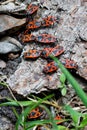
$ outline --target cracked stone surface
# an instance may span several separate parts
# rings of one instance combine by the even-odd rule
[[[17,70],[14,74],[13,77],[12,75],[8,81],[9,85],[11,86],[13,91],[15,91],[19,94],[24,95],[22,96],[26,96],[31,93],[40,93],[41,91],[45,91],[49,88],[50,89],[56,89],[59,82],[58,79],[57,73],[54,74],[50,76],[49,75],[45,75],[42,71],[43,67],[46,63],[47,62],[41,59],[37,59],[39,60],[29,62],[25,61],[22,61],[22,64],[21,62]]]
[[[0,117],[0,130],[13,130],[14,129],[14,125],[12,125],[10,120],[6,119],[6,117]]]
[[[8,15],[1,15],[0,13],[0,35],[3,36],[6,32],[7,35],[15,32],[20,29],[20,27],[26,23],[26,19],[25,18],[23,19],[18,19]]]
[[[41,4],[41,6],[37,13],[35,17],[42,16],[39,18],[47,16],[48,15],[58,16],[60,19],[59,23],[57,23],[55,22],[54,26],[49,28],[40,29],[36,31],[32,31],[33,34],[36,35],[40,33],[47,32],[48,32],[53,35],[58,39],[58,43],[54,43],[57,44],[58,44],[64,47],[65,51],[59,58],[62,60],[62,59],[67,58],[75,60],[76,63],[77,61],[78,68],[76,72],[76,73],[82,77],[86,80],[87,80],[87,35],[87,8],[86,4],[81,4],[85,1],[75,0],[69,0],[71,1],[65,0],[55,0],[55,2],[52,0],[50,2],[50,4],[46,4],[50,1],[42,0],[38,0],[39,4]],[[17,69],[13,75],[9,77],[8,82],[13,91],[15,91],[19,94],[26,96],[31,93],[37,93],[51,89],[55,89],[58,87],[59,81],[60,70],[59,70],[51,75],[46,75],[42,72],[44,65],[48,62],[45,60],[40,58],[34,61],[29,61],[31,60],[25,61],[22,57],[22,61],[19,65]],[[45,45],[41,45],[34,43],[29,43],[28,46],[29,49],[34,48],[38,49],[40,50],[47,46]],[[26,45],[25,43],[25,48],[27,48]]]

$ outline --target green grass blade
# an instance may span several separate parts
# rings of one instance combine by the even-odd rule
[[[68,105],[67,105],[63,108],[70,113],[70,115],[72,118],[75,124],[79,123],[78,122],[78,121],[83,114],[78,112],[74,110],[73,109],[73,108]]]
[[[80,124],[81,125],[77,127],[79,128],[85,128],[83,127],[87,126],[87,118],[85,118],[85,120],[84,118]]]
[[[0,107],[3,106],[25,106],[23,107],[28,106],[32,104],[32,101],[19,101],[11,100],[13,101],[2,103],[1,102]]]
[[[58,125],[58,129],[56,130],[60,129],[58,130],[71,130],[66,127],[61,125]]]
[[[27,107],[19,117],[18,121],[17,121],[15,130],[18,130],[19,125],[22,124],[23,124],[24,126],[27,115],[31,112],[32,108],[33,109],[40,105],[42,102],[48,99],[53,97],[53,93],[52,95],[50,95],[44,98],[37,101],[38,102],[33,102],[33,100],[31,106]],[[24,117],[24,122],[22,122],[22,120]]]
[[[0,86],[1,85],[5,87],[7,87],[8,84],[4,82],[0,82]]]
[[[65,75],[68,80],[76,92],[77,94],[80,98],[86,107],[87,107],[87,96],[78,83],[74,78],[69,72],[60,62],[58,59],[52,56],[51,57],[58,65],[61,70]]]
[[[3,106],[19,106],[17,102],[13,101],[15,102],[8,102],[2,103],[1,102],[0,107]]]
[[[13,112],[15,115],[17,119],[19,116],[18,112],[16,111],[15,107],[12,107]]]
[[[56,124],[53,116],[49,110],[48,108],[43,105],[41,105],[42,109],[43,107],[47,113],[50,120],[51,120],[52,128],[54,130],[58,129],[57,128],[57,125]]]
[[[27,128],[24,130],[28,130],[33,127],[39,125],[47,124],[51,124],[51,120],[37,120],[35,121],[31,121],[26,123]]]
[[[52,121],[52,120],[49,119],[47,120],[42,119],[44,120],[39,120],[26,122],[26,124],[27,128],[24,130],[28,130],[33,127],[38,125],[51,124],[53,126],[54,125]],[[56,124],[56,128],[55,126],[50,130],[58,130],[58,126]],[[64,122],[69,120],[67,119],[68,120],[65,119],[63,120],[59,120],[59,122]],[[55,124],[58,123],[58,120],[54,120],[53,118]],[[64,126],[64,128],[65,128],[65,127]],[[60,129],[59,128],[59,130],[60,130]],[[61,128],[61,130],[62,130],[62,129]]]

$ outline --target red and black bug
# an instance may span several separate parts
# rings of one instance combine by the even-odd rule
[[[36,108],[32,110],[28,116],[28,119],[35,119],[41,116],[42,114],[42,113],[39,108]]]
[[[41,53],[41,51],[32,49],[33,50],[29,50],[29,51],[24,53],[24,59],[35,59],[39,57],[40,57]]]
[[[41,57],[46,58],[48,58],[51,52],[52,48],[51,47],[49,48],[44,48],[41,53]]]
[[[49,63],[44,67],[43,72],[47,74],[47,73],[51,73],[56,71],[58,68],[57,62],[56,64],[53,60],[52,62]]]
[[[55,48],[52,47],[48,48],[44,48],[42,51],[41,56],[44,58],[49,58],[49,55],[58,56],[64,52],[64,50],[62,46],[56,45],[58,46],[53,47]]]
[[[64,68],[73,69],[77,69],[78,66],[77,65],[75,61],[74,60],[66,59],[61,61],[61,63],[66,67]]]
[[[56,38],[50,34],[44,33],[42,35],[41,33],[38,37],[37,35],[35,40],[37,41],[37,42],[49,44],[51,43],[55,43],[57,40],[57,38]]]
[[[32,34],[27,34],[22,36],[22,41],[23,43],[33,41],[35,40],[35,36]]]
[[[54,24],[57,19],[55,18],[57,17],[52,16],[48,16],[45,18],[43,18],[42,25],[42,27],[48,27]]]
[[[41,26],[41,22],[39,21],[34,20],[29,22],[28,23],[28,24],[26,28],[28,29],[26,30],[31,30],[39,28]]]
[[[31,20],[33,21],[28,22],[28,25],[26,27],[27,30],[24,33],[24,35],[18,37],[20,38],[20,37],[22,38],[22,42],[29,42],[33,41],[46,44],[49,44],[57,42],[57,38],[53,36],[50,34],[45,33],[41,34],[37,35],[39,36],[35,36],[32,34],[28,34],[26,33],[30,30],[32,30],[42,27],[48,27],[52,25],[56,22],[57,22],[57,18],[53,16],[48,16],[42,19],[44,21]],[[56,56],[56,57],[63,53],[64,51],[63,47],[58,45],[57,46],[48,48],[45,48],[41,51],[33,49],[34,50],[29,50],[29,51],[24,53],[24,57],[25,59],[32,58],[30,59],[35,59],[41,56],[44,58],[49,58],[50,56],[51,55]],[[53,60],[52,62],[48,63],[44,68],[43,71],[44,73],[48,73],[55,72],[58,68],[57,62],[56,64]],[[66,59],[61,61],[64,66],[69,69],[77,69],[78,65],[77,67],[76,61],[75,63],[74,60]],[[27,8],[27,11],[30,17],[32,17],[30,16],[38,10],[38,6],[34,4],[30,4]]]
[[[64,48],[61,46],[58,45],[52,49],[51,52],[52,55],[57,57],[57,56],[61,55],[64,51]]]
[[[55,123],[58,124],[62,123],[62,121],[59,122],[60,119],[61,121],[62,119],[58,114],[54,119],[54,120],[58,120],[58,122]]]
[[[37,5],[33,4],[29,4],[27,8],[27,12],[30,16],[31,15],[37,11],[39,7]]]

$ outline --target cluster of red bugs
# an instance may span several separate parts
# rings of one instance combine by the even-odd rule
[[[27,52],[24,53],[24,59],[37,59],[38,57],[47,58],[47,60],[50,56],[51,55],[56,56],[56,57],[60,55],[64,52],[64,48],[62,46],[58,45],[57,45],[53,47],[43,48],[45,49],[41,50],[32,49]],[[24,43],[33,41],[46,44],[52,44],[56,42],[57,40],[57,38],[56,38],[50,34],[44,33],[37,35],[39,36],[35,36],[32,34],[24,33],[21,38],[22,42]],[[33,20],[28,22],[27,26],[26,24],[26,29],[28,29],[24,32],[28,32],[28,31],[42,27],[48,27],[54,24],[57,20],[57,18],[53,16],[47,16],[45,19],[44,17],[42,21]],[[53,61],[50,62],[44,67],[43,72],[46,73],[50,73],[56,71],[58,69],[58,65]],[[66,59],[62,61],[61,61],[64,66],[69,69],[77,69],[77,65],[75,61],[74,63],[74,60]],[[32,15],[33,14],[37,11],[39,7],[38,6],[34,4],[30,4],[27,8],[28,15]]]
[[[57,18],[53,16],[48,16],[44,18],[43,17],[42,21],[34,20],[31,19],[26,26],[26,30],[27,29],[23,35],[22,35],[21,39],[23,43],[34,41],[37,42],[47,44],[55,43],[57,40],[57,38],[56,38],[50,34],[44,33],[37,36],[32,35],[34,34],[29,34],[27,33],[28,31],[36,29],[42,27],[48,27],[53,25],[57,20]],[[42,50],[40,50],[32,49],[27,52],[24,52],[24,59],[38,59],[36,58],[40,57],[48,59],[50,56],[51,55],[56,56],[56,57],[60,55],[64,52],[64,48],[62,47],[63,46],[57,45],[53,47],[48,47],[47,49],[47,47]],[[46,73],[50,73],[56,71],[58,69],[58,65],[53,61],[49,62],[44,68],[43,71]],[[77,69],[77,65],[75,61],[68,59],[66,59],[61,61],[63,65],[67,68],[72,69]],[[41,116],[42,114],[42,113],[39,108],[35,108],[37,109],[33,109],[28,116],[28,119],[35,119]],[[34,4],[30,4],[27,8],[27,12],[29,16],[30,16],[35,13],[38,9],[39,8],[38,6]],[[53,119],[58,120],[60,120],[63,119],[59,116],[57,116]],[[60,122],[56,123],[58,124],[62,123]]]
[[[34,34],[27,34],[22,36],[22,41],[25,42],[29,42],[34,41],[46,44],[50,44],[56,42],[57,40],[57,38],[56,38],[50,34],[44,33],[45,34],[40,34],[37,36],[32,35]]]
[[[44,18],[43,17],[42,21],[34,20],[31,19],[31,21],[29,21],[26,27],[27,27],[27,30],[32,30],[42,27],[48,27],[54,24],[55,21],[59,21],[57,20],[58,18],[52,16],[48,16]],[[28,15],[32,15],[33,14],[38,10],[39,6],[34,4],[30,4],[27,8],[27,11]]]
[[[43,115],[43,111],[38,107],[34,109],[30,112],[30,113],[27,118],[29,119],[29,120],[38,118],[42,116]],[[56,124],[58,124],[62,123],[62,119],[61,116],[57,115],[56,115],[54,119],[55,120],[59,122],[56,122]],[[59,121],[59,120],[60,120],[61,121]]]
[[[54,21],[58,21],[56,20],[58,19],[52,16],[47,16],[47,17],[42,19],[42,21],[34,20],[33,20],[29,22],[28,23],[27,28],[28,30],[32,30],[42,27],[43,28],[44,27],[48,27],[54,24]]]

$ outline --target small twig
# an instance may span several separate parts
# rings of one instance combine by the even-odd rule
[[[8,85],[9,84],[7,84],[4,82],[0,82],[0,85],[7,87],[10,92],[11,95],[16,102],[17,100],[12,92],[12,91]]]
[[[7,87],[7,84],[4,82],[0,82],[0,85]]]
[[[7,87],[11,95],[16,102],[17,100],[14,95],[12,91],[8,85],[7,86]]]
[[[55,102],[51,101],[53,102],[49,101],[45,101],[41,102],[43,103],[54,106],[55,108],[60,109],[63,107],[58,106],[58,104],[54,101]],[[27,97],[27,99],[31,100],[32,101],[37,102],[37,100]]]
[[[33,102],[37,102],[37,100],[27,97],[27,99],[33,101]]]
[[[4,99],[8,99],[6,97],[2,97],[0,94],[0,100]]]
[[[67,128],[69,128],[71,126],[72,122],[68,124]]]
[[[58,104],[54,102],[44,101],[43,102],[43,103],[54,106],[55,108],[60,109],[61,109],[61,106],[58,106]]]
[[[6,0],[8,1],[0,2],[1,5],[8,4],[10,2],[15,2],[15,0]]]
[[[5,83],[1,82],[0,81],[0,85],[2,85],[8,88],[9,91],[13,99],[21,106],[21,107],[23,111],[23,106],[18,102],[11,89],[8,85],[9,84],[7,84],[4,82]]]

